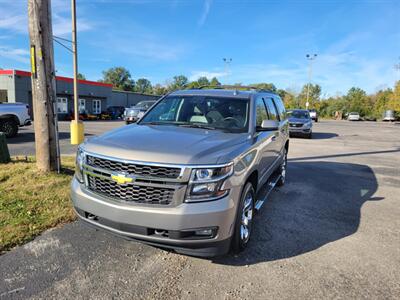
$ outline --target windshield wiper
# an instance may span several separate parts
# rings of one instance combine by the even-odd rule
[[[176,126],[180,124],[169,122],[164,122],[154,121],[150,121],[152,122],[148,122],[138,123],[141,125],[171,125]]]
[[[201,124],[191,123],[186,123],[184,124],[178,124],[178,126],[182,127],[197,128],[213,130],[215,130],[218,128],[210,126]]]

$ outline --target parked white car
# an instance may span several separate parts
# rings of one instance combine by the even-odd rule
[[[18,128],[22,126],[26,126],[31,124],[31,120],[29,114],[29,106],[25,104],[21,103],[4,103],[0,102],[0,132],[4,132],[7,137],[12,137],[16,136],[18,132]]]
[[[360,121],[361,119],[361,118],[358,112],[350,112],[348,116],[348,120],[351,121]]]
[[[310,109],[309,112],[310,118],[316,122],[318,122],[318,114],[316,110],[314,109]]]
[[[393,110],[386,110],[384,113],[383,117],[383,121],[388,121],[392,122],[395,121],[395,114]]]

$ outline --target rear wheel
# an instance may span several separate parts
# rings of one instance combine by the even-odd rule
[[[235,225],[235,230],[234,235],[232,241],[232,250],[236,253],[243,251],[246,247],[250,239],[252,231],[253,216],[254,212],[255,193],[252,183],[248,182],[243,190],[239,204]]]
[[[4,119],[0,120],[0,132],[4,132],[7,138],[15,137],[17,135],[18,131],[18,126],[17,122],[13,119],[9,118],[10,119]]]
[[[278,186],[282,186],[285,184],[286,178],[287,160],[287,151],[285,147],[283,155],[283,160],[278,170],[280,177],[276,184]]]

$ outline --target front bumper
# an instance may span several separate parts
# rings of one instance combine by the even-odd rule
[[[233,233],[236,210],[235,202],[232,198],[231,193],[227,196],[215,201],[199,203],[182,203],[176,206],[162,206],[151,204],[146,205],[126,203],[103,197],[87,190],[74,178],[71,184],[71,198],[78,216],[86,223],[124,237],[130,239],[138,240],[150,244],[170,248],[182,253],[199,256],[215,256],[227,253],[229,249],[231,237]],[[203,228],[217,228],[215,236],[205,238],[187,237],[182,233],[189,232]],[[154,230],[168,232],[168,236],[156,234]]]
[[[127,123],[132,123],[136,122],[139,118],[137,117],[126,117],[125,120]]]
[[[310,133],[312,129],[310,127],[306,128],[300,127],[289,127],[289,133],[292,134],[308,134]]]

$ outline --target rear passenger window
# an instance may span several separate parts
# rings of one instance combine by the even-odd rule
[[[268,118],[268,114],[264,103],[263,98],[259,97],[256,101],[256,126],[259,127],[261,126],[263,120],[267,120]]]
[[[266,98],[265,101],[268,110],[269,118],[270,120],[274,120],[279,121],[278,113],[274,104],[271,98]]]
[[[284,105],[282,101],[279,97],[275,97],[273,101],[275,102],[277,110],[281,120],[284,120],[286,117],[286,111]]]

